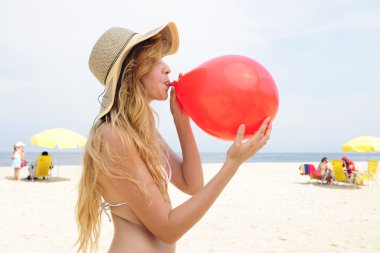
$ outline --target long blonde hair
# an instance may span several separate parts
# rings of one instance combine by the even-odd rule
[[[142,77],[150,72],[153,67],[161,60],[162,53],[168,48],[168,46],[159,34],[135,46],[128,55],[123,65],[114,104],[109,113],[97,120],[91,129],[84,152],[82,176],[78,188],[78,198],[76,208],[76,216],[79,235],[77,242],[79,252],[87,252],[88,248],[92,252],[98,250],[98,243],[101,227],[101,205],[102,201],[101,188],[98,176],[103,175],[113,178],[129,180],[135,184],[145,193],[144,184],[129,176],[127,172],[115,170],[111,164],[120,162],[127,163],[126,158],[118,157],[110,146],[103,141],[103,132],[106,127],[112,127],[123,143],[130,143],[134,145],[165,200],[169,202],[166,182],[163,177],[160,166],[160,145],[158,141],[154,117],[154,112],[150,105],[143,85],[141,81]]]

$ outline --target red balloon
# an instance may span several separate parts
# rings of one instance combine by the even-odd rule
[[[277,88],[273,79],[267,70],[257,62],[247,57],[238,55],[226,55],[209,60],[181,77],[178,81],[173,82],[179,101],[191,118],[201,129],[215,137],[226,140],[235,140],[238,127],[244,123],[246,127],[244,138],[251,136],[258,130],[265,118],[269,116],[273,120],[277,112],[279,104],[279,98]]]

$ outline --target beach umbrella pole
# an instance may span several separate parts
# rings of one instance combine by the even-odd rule
[[[60,150],[58,147],[57,163],[58,161],[57,168],[57,177],[59,177],[59,173],[60,161]]]
[[[368,157],[367,162],[367,167],[368,181],[368,186],[370,186],[370,176],[369,163],[370,159],[368,153],[367,154],[367,159]]]

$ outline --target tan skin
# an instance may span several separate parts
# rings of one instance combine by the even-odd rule
[[[328,160],[326,160],[322,162],[318,165],[318,171],[324,176],[326,176],[331,175],[332,171],[331,167],[330,169],[328,165]]]
[[[159,137],[164,144],[163,152],[167,154],[172,172],[171,183],[185,193],[192,195],[187,201],[175,208],[165,201],[142,160],[138,154],[136,147],[130,142],[123,144],[111,127],[104,131],[104,138],[118,155],[129,158],[130,162],[122,164],[114,164],[116,169],[124,170],[135,179],[146,183],[146,195],[136,185],[127,180],[112,179],[105,176],[100,176],[100,182],[103,188],[102,194],[107,203],[114,203],[127,202],[127,205],[111,208],[114,227],[114,237],[109,252],[114,253],[124,252],[165,253],[175,252],[175,242],[185,234],[192,226],[196,224],[212,205],[227,184],[236,173],[240,165],[264,146],[270,137],[271,127],[270,118],[266,119],[257,133],[248,140],[243,142],[244,125],[240,125],[235,141],[228,151],[226,161],[218,173],[204,186],[203,175],[200,157],[189,121],[189,117],[185,114],[176,101],[176,93],[172,88],[170,102],[171,111],[181,146],[183,158],[179,158],[160,136]],[[150,101],[167,99],[169,67],[162,60],[142,81],[147,90]],[[168,172],[169,168],[163,158],[162,165]]]

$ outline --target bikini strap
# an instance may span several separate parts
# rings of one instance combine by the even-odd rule
[[[166,170],[164,170],[165,173],[167,177],[168,183],[170,182],[172,175],[172,170],[168,159],[164,153],[165,152],[161,151],[164,158],[168,166],[169,170],[169,176],[166,172]]]
[[[128,204],[126,203],[128,202],[123,202],[115,204],[110,204],[105,201],[104,200],[101,204],[101,208],[102,210],[107,216],[109,220],[110,223],[111,221],[111,217],[109,213],[108,214],[108,210],[110,210],[110,207],[116,207],[124,205]]]
[[[107,216],[109,220],[110,223],[111,221],[111,217],[109,213],[108,214],[108,210],[110,210],[110,206],[109,203],[108,203],[105,201],[104,200],[101,204],[101,206],[100,206],[102,210],[102,212],[104,212]]]

